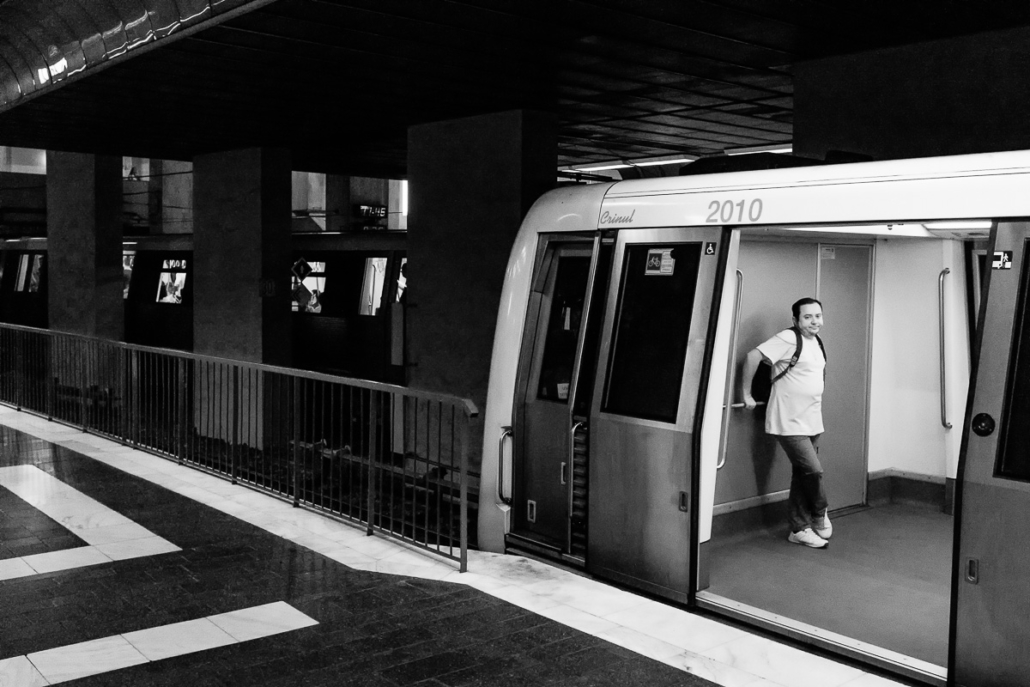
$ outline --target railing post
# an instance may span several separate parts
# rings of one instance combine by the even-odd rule
[[[232,444],[230,447],[230,471],[232,484],[237,484],[237,453],[239,442],[240,400],[239,375],[239,367],[233,363],[233,396],[231,405],[233,416],[233,423]]]
[[[88,354],[85,350],[86,346],[80,346],[80,354],[77,358],[79,362],[79,400],[80,422],[84,432],[86,429],[86,399],[88,372]]]
[[[177,454],[179,464],[184,464],[187,450],[186,404],[187,400],[187,373],[186,375],[187,361],[183,358],[176,358],[177,378],[178,382],[177,387],[178,400],[177,407],[177,441],[178,443]]]
[[[369,433],[367,449],[368,455],[367,513],[368,511],[367,535],[371,536],[374,530],[375,508],[376,459],[377,453],[376,448],[378,412],[377,414],[378,400],[377,392],[369,389]]]
[[[131,434],[130,439],[130,443],[139,446],[140,399],[139,366],[139,351],[133,350],[130,355],[129,374],[129,382],[132,393],[132,423],[130,429]]]
[[[48,393],[47,404],[47,421],[53,421],[54,411],[54,406],[56,395],[56,378],[52,370],[48,369],[48,378],[47,389]],[[55,354],[53,345],[50,348],[51,362],[55,356],[60,354]],[[54,343],[53,339],[50,344]]]
[[[17,335],[13,337],[15,339],[14,352],[14,363],[12,367],[15,371],[15,385],[14,394],[16,401],[16,406],[19,411],[22,410],[22,394],[23,378],[25,374],[25,368],[22,353],[22,336],[17,336],[22,332],[12,332]]]
[[[301,424],[298,407],[301,398],[300,389],[301,378],[294,377],[292,387],[293,397],[291,405],[292,409],[291,416],[292,420],[293,448],[292,480],[293,484],[293,507],[299,507],[300,499],[300,429]]]
[[[461,442],[460,451],[460,552],[459,572],[463,573],[467,571],[468,529],[468,447],[470,418],[468,412],[463,408],[461,414],[463,418],[462,427],[459,437]]]

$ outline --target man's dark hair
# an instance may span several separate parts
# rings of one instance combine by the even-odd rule
[[[814,304],[818,304],[822,309],[822,302],[814,298],[806,297],[795,302],[792,306],[792,311],[793,317],[796,321],[800,316],[800,309],[803,305]]]

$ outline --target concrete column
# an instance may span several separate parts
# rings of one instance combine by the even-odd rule
[[[193,232],[193,187],[192,162],[163,160],[160,166],[160,177],[154,177],[153,165],[155,161],[151,160],[152,183],[156,183],[160,189],[160,223],[160,234],[188,234]]]
[[[123,276],[121,255],[122,161],[120,157],[48,151],[46,180],[47,198],[48,274],[48,314],[50,329],[121,341],[124,334]]]
[[[410,363],[409,382],[412,387],[467,396],[484,409],[494,332],[508,255],[521,222],[532,203],[556,182],[556,123],[552,115],[525,111],[513,111],[410,127],[408,142],[409,211],[407,282],[407,343]],[[475,424],[468,453],[475,463],[481,458],[481,427]]]
[[[350,216],[350,180],[349,176],[333,175],[327,175],[325,191],[326,230],[330,232],[344,232],[349,225],[348,221]]]
[[[983,152],[1030,148],[1030,28],[1019,28],[818,60],[794,65],[794,154],[824,159],[832,151],[859,153],[878,159],[888,159]]]
[[[194,348],[196,352],[244,361],[289,365],[291,357],[291,329],[289,279],[291,261],[290,240],[291,174],[289,152],[277,149],[247,149],[198,156],[193,163],[194,189]]]

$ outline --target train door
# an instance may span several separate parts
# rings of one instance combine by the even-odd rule
[[[574,465],[575,432],[583,426],[574,419],[575,375],[582,348],[580,335],[586,312],[588,287],[595,244],[593,238],[567,238],[548,240],[536,272],[524,336],[515,404],[516,426],[514,504],[512,534],[518,543],[538,548],[558,557],[582,555],[582,540],[573,541],[572,515],[574,491],[584,491],[584,470]]]
[[[695,421],[709,331],[709,323],[720,259],[721,228],[693,228],[620,231],[615,247],[590,414],[589,524],[587,566],[594,573],[679,602],[688,600],[693,556],[690,548],[692,460],[697,444]]]
[[[1026,619],[1030,614],[1030,550],[1022,540],[1030,504],[1030,356],[1030,223],[1016,222],[998,224],[984,308],[981,313],[979,357],[962,453],[958,507],[960,518],[959,544],[953,567],[957,604],[953,611],[952,673],[955,685],[1025,685],[1030,671],[1030,661],[1025,650]]]
[[[713,367],[711,386],[720,385],[727,408],[707,404],[704,428],[721,428],[719,445],[710,450],[702,443],[697,603],[701,606],[928,682],[942,682],[946,673],[954,524],[949,488],[956,476],[960,432],[953,421],[964,412],[970,356],[964,247],[960,239],[946,239],[920,227],[900,238],[891,224],[865,227],[742,230],[737,293],[723,293],[721,308],[736,310],[735,343],[728,343],[730,375]],[[827,351],[827,380],[823,400],[824,433],[819,451],[835,529],[828,548],[816,550],[787,543],[786,504],[789,462],[765,434],[762,413],[731,407],[739,398],[741,361],[750,349],[790,322],[789,304],[807,294],[822,299],[826,316],[822,335]]]

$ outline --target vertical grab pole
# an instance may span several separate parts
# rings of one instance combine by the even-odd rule
[[[728,440],[727,436],[731,409],[734,405],[730,403],[735,392],[736,374],[736,353],[743,285],[743,275],[740,270],[736,270],[737,291],[735,301],[735,307],[732,326],[726,383],[726,389],[724,395],[722,430],[720,434],[719,460],[716,466],[717,471],[725,465],[728,448]]]
[[[952,424],[947,420],[946,375],[946,366],[945,317],[945,304],[944,279],[946,275],[950,273],[950,268],[944,268],[940,273],[938,282],[939,300],[940,366],[941,421],[941,425],[946,429],[952,429]]]

